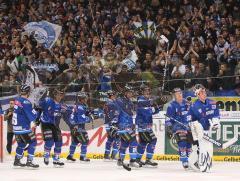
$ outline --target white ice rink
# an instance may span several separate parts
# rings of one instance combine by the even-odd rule
[[[88,164],[84,164],[79,162],[73,163],[65,163],[65,168],[55,168],[50,164],[49,166],[45,166],[40,158],[35,159],[35,163],[40,163],[40,168],[37,170],[13,169],[12,165],[12,161],[8,161],[0,164],[0,181],[240,181],[240,163],[220,162],[214,162],[212,173],[199,173],[191,171],[187,171],[183,170],[179,162],[168,161],[158,161],[159,165],[158,168],[142,168],[129,172],[120,167],[116,166],[116,162],[104,162],[101,160],[93,160]]]

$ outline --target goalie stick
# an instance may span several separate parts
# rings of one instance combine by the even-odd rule
[[[233,137],[233,138],[228,141],[224,143],[221,143],[216,140],[213,139],[207,135],[204,134],[203,136],[203,140],[204,139],[223,149],[225,149],[232,145],[233,144],[238,141],[238,136]],[[179,124],[187,128],[188,128],[190,127],[173,118],[165,114],[165,116],[173,120]]]

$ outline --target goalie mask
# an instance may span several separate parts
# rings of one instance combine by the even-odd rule
[[[194,88],[194,92],[195,94],[198,98],[199,99],[202,101],[205,101],[207,97],[206,89],[203,85],[199,84],[196,84]]]
[[[204,86],[201,84],[196,84],[194,87],[194,92],[195,96],[198,96],[201,91],[205,91],[206,90]]]

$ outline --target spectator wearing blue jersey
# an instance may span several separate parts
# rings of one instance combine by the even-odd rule
[[[19,167],[25,167],[38,168],[39,166],[38,164],[34,164],[33,161],[35,149],[37,143],[36,141],[35,132],[31,130],[36,127],[37,112],[34,110],[32,105],[28,98],[30,94],[30,86],[26,85],[22,85],[20,88],[20,97],[16,98],[14,105],[14,110],[12,118],[13,130],[14,133],[16,138],[17,143],[16,154],[14,162],[14,166]],[[21,163],[21,161],[20,161],[23,157],[23,153],[25,149],[27,149],[28,155],[26,164]]]

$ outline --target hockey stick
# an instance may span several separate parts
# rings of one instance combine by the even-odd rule
[[[203,136],[203,140],[204,138],[205,140],[210,142],[219,147],[223,149],[226,149],[227,148],[233,144],[238,141],[238,136],[236,136],[231,139],[225,143],[221,143],[215,140],[208,136],[209,135],[204,134]],[[185,127],[185,128],[189,128],[190,127],[173,118],[165,114],[165,116],[173,120],[177,123]]]

